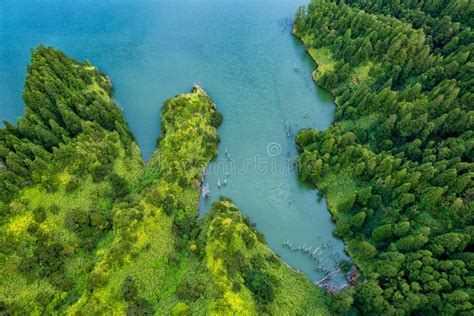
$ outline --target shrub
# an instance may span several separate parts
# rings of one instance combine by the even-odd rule
[[[110,180],[115,198],[120,198],[118,199],[125,197],[129,192],[128,182],[124,179],[115,173],[114,173],[110,176]]]
[[[352,263],[350,261],[344,260],[340,262],[338,266],[345,272],[346,272],[346,273],[350,271],[352,267]]]
[[[34,220],[38,223],[41,223],[45,221],[46,219],[46,213],[43,207],[39,207],[33,210],[33,216]]]
[[[67,191],[65,192],[71,193],[75,191],[79,186],[80,185],[80,181],[79,181],[78,177],[74,176],[72,176],[70,180],[67,184],[65,190]]]
[[[217,128],[218,127],[222,124],[223,120],[223,116],[220,112],[214,111],[211,115],[211,125]]]
[[[154,311],[152,305],[146,300],[141,298],[137,298],[137,299],[130,303],[129,304],[127,310],[127,315],[153,315]]]
[[[333,313],[337,315],[345,315],[349,310],[352,305],[354,300],[353,297],[353,289],[349,288],[346,288],[331,296],[330,303],[330,308]]]
[[[180,302],[177,304],[176,304],[172,310],[172,315],[175,316],[186,316],[191,315],[190,313],[190,309],[188,305],[184,303]]]
[[[122,289],[122,293],[123,297],[127,302],[135,300],[137,296],[138,292],[138,290],[133,277],[131,276],[127,276],[123,284]]]
[[[92,170],[92,177],[94,182],[99,182],[103,180],[109,173],[111,168],[109,167],[111,166],[104,164],[100,164],[102,165],[95,166]]]
[[[243,276],[245,285],[254,295],[258,303],[264,305],[270,303],[274,300],[275,295],[273,285],[274,287],[273,280],[270,275],[263,271],[252,268],[245,272]]]

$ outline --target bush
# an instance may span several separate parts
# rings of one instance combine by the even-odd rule
[[[106,281],[105,277],[101,274],[93,271],[93,272],[90,273],[87,279],[86,288],[91,292],[96,288],[102,287],[106,282]]]
[[[139,316],[146,315],[153,315],[154,311],[152,306],[147,300],[140,298],[139,298],[128,304],[127,315],[141,315]]]
[[[65,192],[71,193],[75,191],[79,186],[80,185],[80,181],[79,181],[78,177],[74,176],[72,176],[70,180],[67,184],[65,190],[67,191]]]
[[[120,199],[124,197],[129,193],[129,189],[127,181],[115,173],[114,173],[110,176],[110,180],[115,198],[116,198]]]
[[[338,265],[342,270],[342,271],[346,272],[346,273],[350,271],[352,267],[352,263],[350,261],[345,260],[341,261]]]
[[[331,296],[330,303],[330,308],[333,313],[337,315],[345,315],[349,310],[352,305],[354,300],[353,297],[353,289],[349,288],[346,288]]]
[[[82,233],[87,230],[89,223],[89,217],[86,211],[76,208],[70,211],[67,215],[65,221],[65,225],[70,231],[81,234]]]
[[[103,164],[96,166],[92,169],[92,175],[93,181],[97,183],[98,182],[102,181],[109,173],[111,169],[109,165]]]
[[[222,124],[223,120],[223,116],[220,112],[214,111],[211,115],[211,125],[217,128],[218,127]]]
[[[46,213],[43,207],[39,207],[33,210],[33,216],[34,220],[38,223],[41,223],[45,221],[46,219]]]
[[[239,292],[241,288],[241,284],[239,282],[235,281],[233,281],[232,286],[232,291],[235,293]]]
[[[122,289],[122,293],[123,297],[127,302],[132,301],[137,298],[138,290],[133,277],[131,276],[127,276],[123,284]]]
[[[333,235],[338,238],[343,238],[348,237],[352,235],[352,231],[350,229],[350,225],[346,223],[338,223],[336,227],[333,232]]]
[[[342,202],[338,205],[338,211],[344,213],[345,213],[349,212],[352,208],[356,200],[356,194],[351,194]]]
[[[270,303],[274,300],[275,295],[274,290],[274,282],[270,275],[263,271],[252,268],[244,273],[244,282],[246,286],[254,295],[258,303],[264,305]]]
[[[191,315],[189,306],[187,304],[180,302],[177,304],[176,304],[172,310],[172,315],[175,316],[186,316]]]
[[[179,299],[184,300],[194,301],[200,298],[204,293],[204,288],[202,284],[196,283],[192,285],[189,282],[185,281],[187,282],[182,282],[178,287],[176,291],[176,295]]]
[[[350,247],[352,251],[353,255],[364,261],[369,259],[373,257],[377,254],[377,251],[375,247],[370,243],[366,241],[354,241],[350,243]]]
[[[183,282],[177,287],[176,292],[176,296],[180,299],[185,300],[189,299],[189,283],[187,282]]]

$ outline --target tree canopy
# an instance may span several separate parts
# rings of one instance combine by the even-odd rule
[[[363,273],[362,284],[355,287],[353,305],[365,314],[470,314],[473,308],[472,257],[473,233],[473,132],[474,122],[472,73],[473,56],[472,3],[460,1],[336,1],[314,0],[306,7],[299,8],[293,30],[319,65],[314,77],[317,83],[332,92],[336,99],[335,123],[327,131],[301,130],[296,140],[303,149],[300,156],[301,176],[328,195],[328,203],[337,223],[335,234],[346,241],[349,253]]]

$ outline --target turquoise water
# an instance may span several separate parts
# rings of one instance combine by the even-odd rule
[[[21,94],[30,49],[41,43],[59,48],[72,57],[83,60],[87,59],[111,76],[114,84],[115,97],[122,108],[146,160],[154,150],[155,140],[159,133],[159,113],[164,100],[177,94],[189,91],[194,83],[202,84],[224,115],[224,123],[219,131],[221,137],[220,156],[209,168],[206,180],[211,191],[211,197],[201,201],[201,211],[209,210],[211,202],[223,195],[231,198],[265,235],[268,243],[286,262],[304,272],[312,280],[321,279],[324,273],[314,270],[320,263],[301,251],[293,251],[282,244],[287,241],[295,247],[306,245],[313,252],[318,246],[323,269],[333,270],[336,264],[335,253],[342,252],[343,243],[331,236],[333,226],[324,200],[318,200],[315,191],[299,181],[296,172],[290,168],[292,159],[297,154],[293,142],[295,131],[303,127],[327,128],[332,122],[334,107],[331,97],[312,83],[311,73],[315,66],[300,43],[290,35],[291,20],[296,9],[303,1],[88,1],[21,1],[1,0],[0,6],[0,119],[13,121],[23,113]],[[338,274],[334,281],[340,286],[343,282],[342,274]],[[225,179],[228,184],[219,189],[216,184]]]

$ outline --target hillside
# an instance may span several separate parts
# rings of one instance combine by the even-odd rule
[[[294,30],[318,65],[314,75],[316,82],[335,96],[337,108],[333,126],[324,132],[311,129],[301,130],[296,141],[302,149],[299,159],[301,178],[319,188],[327,198],[330,210],[337,224],[334,235],[344,239],[349,253],[362,272],[359,285],[347,291],[346,296],[354,295],[354,306],[366,315],[395,315],[412,314],[435,315],[467,315],[473,312],[474,261],[473,248],[473,148],[474,106],[473,91],[473,33],[468,13],[473,11],[472,5],[458,1],[424,2],[388,2],[382,6],[381,1],[335,1],[315,0],[297,12]],[[345,314],[348,307],[338,311]]]

